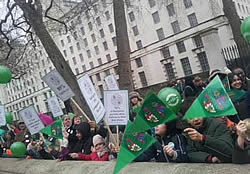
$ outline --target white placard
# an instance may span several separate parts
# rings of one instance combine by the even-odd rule
[[[0,126],[2,126],[6,125],[6,118],[5,114],[4,105],[0,105]]]
[[[74,96],[74,94],[70,87],[68,85],[64,80],[60,74],[55,70],[52,71],[45,75],[42,79],[56,94],[62,101],[65,101],[69,99]]]
[[[99,121],[101,121],[105,114],[105,109],[101,101],[98,96],[94,87],[88,75],[89,74],[86,74],[79,79],[78,78],[78,83],[82,93],[86,101],[89,106],[94,117],[96,122],[99,123]]]
[[[105,120],[107,121],[108,125],[126,125],[128,121],[129,117],[129,113],[128,96],[128,91],[126,90],[116,90],[112,91],[104,91],[104,104],[106,109]]]
[[[114,75],[113,74],[109,74],[111,75],[105,77],[105,79],[104,79],[107,86],[108,90],[119,90],[118,84],[116,79]]]
[[[40,118],[39,117],[38,113],[36,111],[34,106],[32,105],[28,107],[19,111],[19,114],[24,122],[26,126],[29,130],[31,134],[32,135],[38,133],[42,128],[43,130],[44,126]]]
[[[63,115],[63,111],[62,110],[59,102],[56,96],[55,96],[48,98],[47,101],[50,109],[53,115],[53,117],[57,117]]]

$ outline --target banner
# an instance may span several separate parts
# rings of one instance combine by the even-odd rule
[[[113,74],[109,74],[111,75],[105,77],[105,79],[104,79],[107,86],[107,89],[110,90],[119,90],[118,84],[116,79],[114,75]]]
[[[69,99],[74,96],[74,94],[70,87],[68,85],[64,80],[60,74],[55,70],[52,71],[45,75],[42,79],[56,94],[62,101],[65,101]]]
[[[40,119],[38,114],[35,109],[34,105],[32,105],[28,107],[19,111],[19,114],[24,122],[26,126],[29,130],[31,134],[32,135],[38,133],[42,128],[43,130],[44,126],[41,120]]]
[[[5,114],[4,105],[0,105],[0,126],[2,126],[6,125],[6,118]]]
[[[56,96],[55,96],[48,98],[47,101],[50,109],[53,115],[53,117],[57,117],[63,115],[63,111],[62,110],[59,102]]]
[[[78,78],[78,83],[82,93],[87,103],[88,104],[95,119],[96,123],[99,123],[102,118],[104,117],[105,113],[105,109],[101,101],[98,96],[94,87],[88,75],[89,74],[86,74],[79,79]]]
[[[126,90],[116,90],[114,91],[104,91],[104,103],[106,111],[105,118],[106,122],[107,120],[108,125],[126,125],[128,121],[129,117],[129,106],[128,101],[129,103],[128,96],[128,91]]]

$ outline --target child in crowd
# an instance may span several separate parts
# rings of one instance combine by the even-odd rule
[[[105,143],[103,137],[99,135],[95,135],[93,138],[93,142],[94,148],[93,146],[91,150],[92,152],[91,154],[75,153],[70,153],[71,158],[76,159],[84,160],[99,161],[108,161],[108,157],[109,157],[108,151],[105,147]]]

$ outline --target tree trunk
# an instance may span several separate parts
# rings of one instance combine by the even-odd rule
[[[240,57],[244,57],[245,56],[244,52],[242,48],[243,47],[245,46],[246,42],[241,33],[240,27],[241,25],[241,21],[236,10],[236,8],[234,2],[231,0],[222,0],[223,4],[223,10],[228,20],[232,30],[233,35],[236,45],[237,45]]]
[[[76,101],[80,106],[90,117],[90,118],[94,120],[91,113],[89,108],[83,96],[82,95],[81,91],[77,82],[77,80],[70,67],[65,60],[62,54],[54,41],[46,28],[46,27],[42,20],[42,15],[41,13],[40,15],[38,10],[33,8],[31,5],[22,3],[18,3],[18,0],[16,0],[19,6],[23,11],[30,24],[43,45],[50,59],[57,70],[71,88],[75,95],[74,99],[76,100]],[[80,112],[76,110],[73,111],[77,114],[81,113]]]
[[[119,77],[119,85],[120,89],[127,89],[130,91],[134,90],[133,89],[133,84],[131,67],[130,54],[130,48],[128,35],[127,30],[127,25],[126,21],[125,12],[124,1],[122,0],[113,0],[114,19],[115,23],[116,35],[117,45],[118,57]]]

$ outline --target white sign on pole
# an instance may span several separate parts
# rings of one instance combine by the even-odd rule
[[[2,126],[6,125],[6,119],[5,114],[4,105],[0,105],[0,126]]]
[[[63,115],[63,111],[62,110],[59,102],[56,96],[55,96],[48,98],[47,101],[50,109],[53,115],[53,117],[57,117]]]
[[[119,90],[118,84],[116,79],[114,75],[113,74],[109,74],[111,75],[105,77],[105,79],[104,79],[107,86],[108,90]]]
[[[68,85],[64,80],[60,74],[55,70],[52,71],[45,75],[42,79],[56,94],[62,101],[65,101],[69,99],[74,96],[74,94],[70,87]]]
[[[44,126],[42,122],[39,117],[38,113],[36,111],[34,106],[32,105],[28,107],[19,111],[19,114],[23,120],[25,124],[29,130],[31,134],[32,135],[38,133],[40,130],[44,128]]]
[[[128,121],[129,117],[128,92],[127,90],[116,90],[112,91],[104,91],[104,104],[106,109],[105,120],[107,121],[108,125],[126,125]]]
[[[101,121],[104,116],[105,112],[105,109],[101,101],[98,96],[94,87],[88,75],[89,74],[86,74],[79,79],[78,78],[78,83],[82,93],[86,101],[89,106],[94,117],[96,122],[99,123],[99,121]]]

